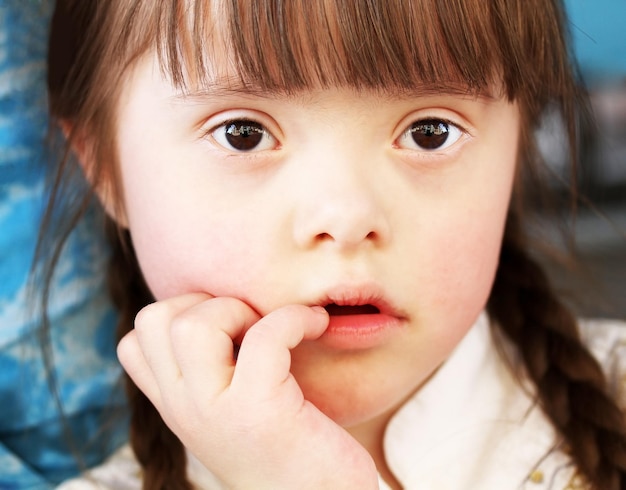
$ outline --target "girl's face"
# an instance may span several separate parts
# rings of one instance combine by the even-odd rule
[[[195,291],[239,298],[264,315],[286,304],[326,305],[332,316],[329,330],[318,340],[301,343],[292,353],[294,374],[307,398],[340,424],[351,428],[392,410],[415,390],[448,356],[482,311],[492,286],[515,171],[519,128],[519,107],[498,96],[472,97],[417,88],[414,94],[359,92],[349,89],[323,89],[290,95],[245,92],[233,82],[184,96],[161,73],[155,56],[147,56],[135,67],[124,88],[119,104],[118,149],[125,213],[119,220],[128,226],[146,280],[157,300]]]

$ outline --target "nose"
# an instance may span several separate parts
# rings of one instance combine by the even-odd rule
[[[384,205],[385,190],[383,185],[372,172],[365,172],[356,159],[342,158],[334,158],[323,163],[318,160],[311,165],[312,171],[306,172],[302,184],[296,192],[299,205],[296,212],[294,228],[294,237],[298,246],[306,248],[324,244],[330,245],[342,250],[352,250],[364,245],[382,246],[389,240],[391,232],[388,214]]]

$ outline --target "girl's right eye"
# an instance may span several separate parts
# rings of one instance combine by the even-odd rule
[[[210,135],[217,144],[230,151],[239,152],[246,152],[261,151],[275,149],[277,145],[277,141],[269,131],[261,124],[252,120],[240,119],[226,122],[210,131]]]

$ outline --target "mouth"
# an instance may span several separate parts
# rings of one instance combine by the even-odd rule
[[[407,324],[407,316],[389,302],[382,291],[375,287],[361,287],[351,288],[336,288],[331,291],[316,304],[324,307],[330,317],[328,326],[320,341],[326,345],[335,349],[355,351],[382,346],[403,331],[403,327]]]
[[[401,319],[407,316],[391,302],[386,295],[379,287],[372,284],[353,287],[338,287],[330,290],[314,304],[324,307],[331,317],[367,315],[384,315],[396,317]]]

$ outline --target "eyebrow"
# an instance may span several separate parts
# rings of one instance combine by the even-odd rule
[[[246,84],[238,79],[230,78],[223,78],[225,79],[212,80],[198,88],[188,89],[181,87],[178,92],[169,98],[174,101],[193,101],[202,102],[216,98],[229,97],[248,97],[270,99],[276,99],[285,97],[296,96],[299,92],[304,93],[304,90],[300,90],[290,93],[285,90],[281,91],[277,90],[269,90],[253,84]]]
[[[170,98],[175,101],[203,101],[210,99],[225,97],[237,97],[248,96],[258,98],[266,98],[270,99],[279,98],[282,94],[276,91],[263,90],[244,86],[232,87],[234,86],[212,85],[211,86],[189,91],[185,90],[171,96]]]
[[[181,90],[169,98],[175,102],[206,102],[216,98],[239,97],[246,97],[273,100],[284,98],[299,100],[303,100],[311,90],[306,88],[292,90],[282,89],[269,89],[236,81],[230,81],[224,82],[212,83],[202,87],[191,90]],[[493,87],[488,86],[481,89],[473,89],[469,86],[456,83],[442,83],[420,84],[410,88],[396,87],[389,89],[367,88],[353,89],[364,94],[374,94],[387,99],[406,99],[452,95],[450,96],[468,97],[490,101],[497,100],[499,97]],[[347,90],[353,88],[346,85]]]

